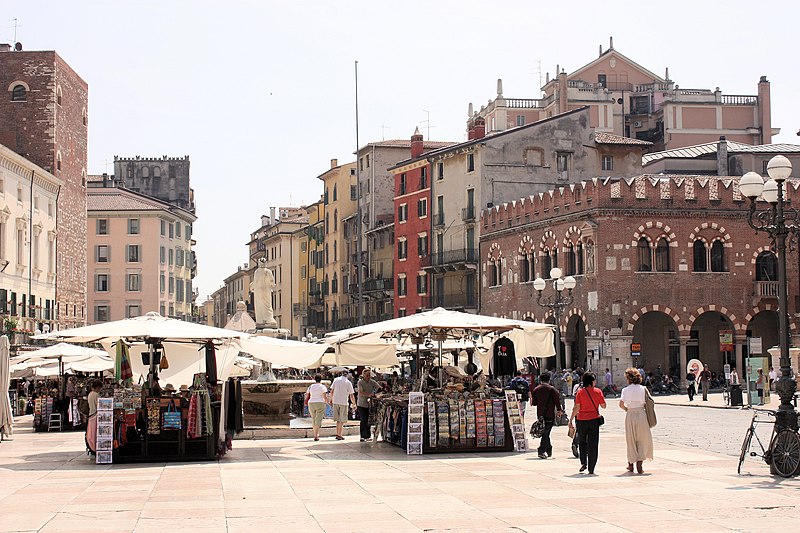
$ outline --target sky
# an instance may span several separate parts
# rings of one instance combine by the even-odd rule
[[[503,78],[506,98],[536,98],[547,71],[553,76],[558,65],[570,72],[597,58],[599,44],[606,50],[612,35],[615,49],[660,76],[668,66],[671,79],[682,88],[722,89],[723,94],[756,94],[760,75],[771,80],[773,126],[782,128],[773,142],[799,143],[800,111],[793,94],[800,81],[796,51],[796,22],[800,16],[800,2],[704,2],[675,0],[667,4],[636,1],[572,2],[568,6],[531,1],[407,0],[400,2],[357,1],[189,0],[69,0],[0,0],[0,42],[14,42],[14,31],[26,50],[56,50],[89,85],[89,174],[112,173],[114,156],[189,156],[198,218],[194,228],[198,266],[199,304],[248,259],[247,241],[271,206],[298,206],[318,201],[323,189],[318,178],[336,157],[340,163],[351,161],[356,147],[354,62],[358,60],[359,144],[385,139],[408,139],[416,127],[431,140],[464,141],[468,103],[478,108],[496,95],[496,78]]]

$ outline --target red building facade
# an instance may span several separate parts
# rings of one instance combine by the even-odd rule
[[[573,303],[561,316],[564,361],[558,365],[551,359],[546,366],[581,366],[599,370],[612,367],[618,383],[626,366],[632,365],[630,343],[642,343],[642,356],[635,362],[649,370],[660,365],[666,374],[669,369],[684,377],[687,360],[698,358],[719,373],[727,362],[740,368],[747,354],[749,337],[761,337],[764,349],[778,344],[777,285],[777,260],[766,234],[754,232],[747,224],[749,201],[740,194],[737,177],[643,175],[629,179],[609,179],[583,182],[485,210],[481,218],[481,314],[554,322],[553,314],[538,305],[532,281],[538,277],[547,278],[550,268],[557,266],[577,279]],[[798,279],[798,252],[794,250],[788,260],[790,326],[793,344],[797,345]],[[800,180],[788,180],[787,195],[791,202],[800,202]],[[734,349],[721,351],[720,334],[733,332]],[[550,282],[544,292],[552,295]]]
[[[394,198],[395,236],[394,259],[395,288],[393,305],[395,318],[413,314],[429,305],[430,285],[429,277],[424,268],[430,262],[431,215],[430,194],[431,165],[423,155],[423,137],[417,129],[411,139],[411,158],[389,169],[394,175]]]

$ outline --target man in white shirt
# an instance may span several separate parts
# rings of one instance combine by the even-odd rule
[[[769,379],[769,389],[773,391],[775,390],[774,385],[778,377],[778,372],[773,368],[775,367],[770,367],[769,374],[768,373]]]
[[[332,381],[331,388],[331,399],[333,407],[333,417],[336,424],[336,440],[344,440],[343,431],[343,427],[348,418],[349,407],[348,404],[348,397],[354,406],[356,402],[353,385],[344,373]]]

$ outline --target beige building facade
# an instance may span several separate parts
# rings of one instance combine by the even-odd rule
[[[95,323],[125,319],[156,311],[162,315],[192,321],[194,294],[192,283],[193,274],[192,225],[197,218],[191,212],[147,196],[103,182],[90,182],[87,192],[87,217],[89,289],[89,311],[88,322]]]
[[[21,330],[32,331],[55,328],[56,274],[57,200],[63,181],[4,146],[0,145],[0,315],[5,319],[10,319]]]

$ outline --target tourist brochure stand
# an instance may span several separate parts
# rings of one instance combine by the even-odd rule
[[[114,402],[113,398],[104,397],[98,399],[97,415],[96,464],[111,464],[113,460],[114,426]]]
[[[514,449],[518,452],[528,452],[528,445],[520,403],[514,390],[505,390],[506,404],[506,410],[509,424],[512,432],[514,444]]]

